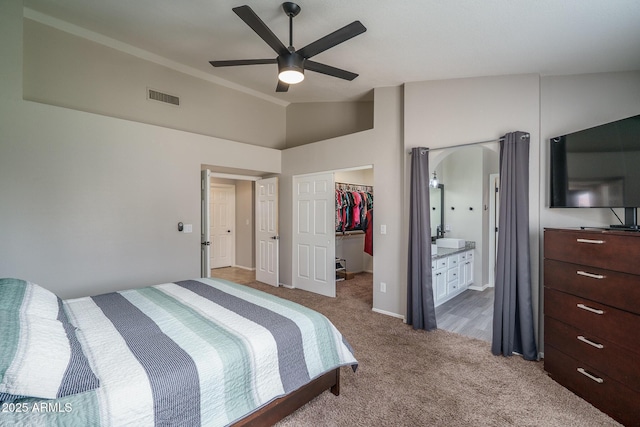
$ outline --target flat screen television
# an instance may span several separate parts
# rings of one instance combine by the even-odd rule
[[[637,207],[640,207],[640,115],[638,115],[606,124],[558,136],[550,139],[550,183],[551,187],[550,208],[625,208],[625,226],[637,227]]]

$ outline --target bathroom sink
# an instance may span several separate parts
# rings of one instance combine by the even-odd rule
[[[466,243],[465,239],[447,238],[436,239],[436,244],[438,247],[449,248],[454,248],[456,249],[465,247]]]

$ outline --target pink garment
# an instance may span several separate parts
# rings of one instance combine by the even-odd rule
[[[355,192],[355,191],[351,193],[354,199],[353,213],[352,224],[352,228],[356,228],[360,223],[360,206],[362,199],[361,195],[357,192]]]

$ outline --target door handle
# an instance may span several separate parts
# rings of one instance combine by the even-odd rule
[[[279,240],[279,236],[277,234],[276,236],[272,236],[271,239],[275,240]]]
[[[207,241],[203,242],[202,241],[201,245],[210,246],[211,244],[211,242]]]
[[[231,233],[231,230],[227,230],[228,233]]]

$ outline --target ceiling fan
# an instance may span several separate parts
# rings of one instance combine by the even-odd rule
[[[275,58],[269,59],[257,59],[210,61],[211,65],[215,67],[266,64],[278,64],[278,83],[275,92],[287,92],[290,84],[300,83],[304,78],[304,69],[351,81],[356,78],[358,74],[313,61],[309,58],[352,38],[366,31],[364,25],[359,21],[355,21],[317,40],[298,50],[293,47],[293,18],[298,15],[301,10],[300,6],[292,2],[285,2],[281,5],[285,13],[289,18],[289,47],[285,46],[247,4],[231,9],[279,55]]]

